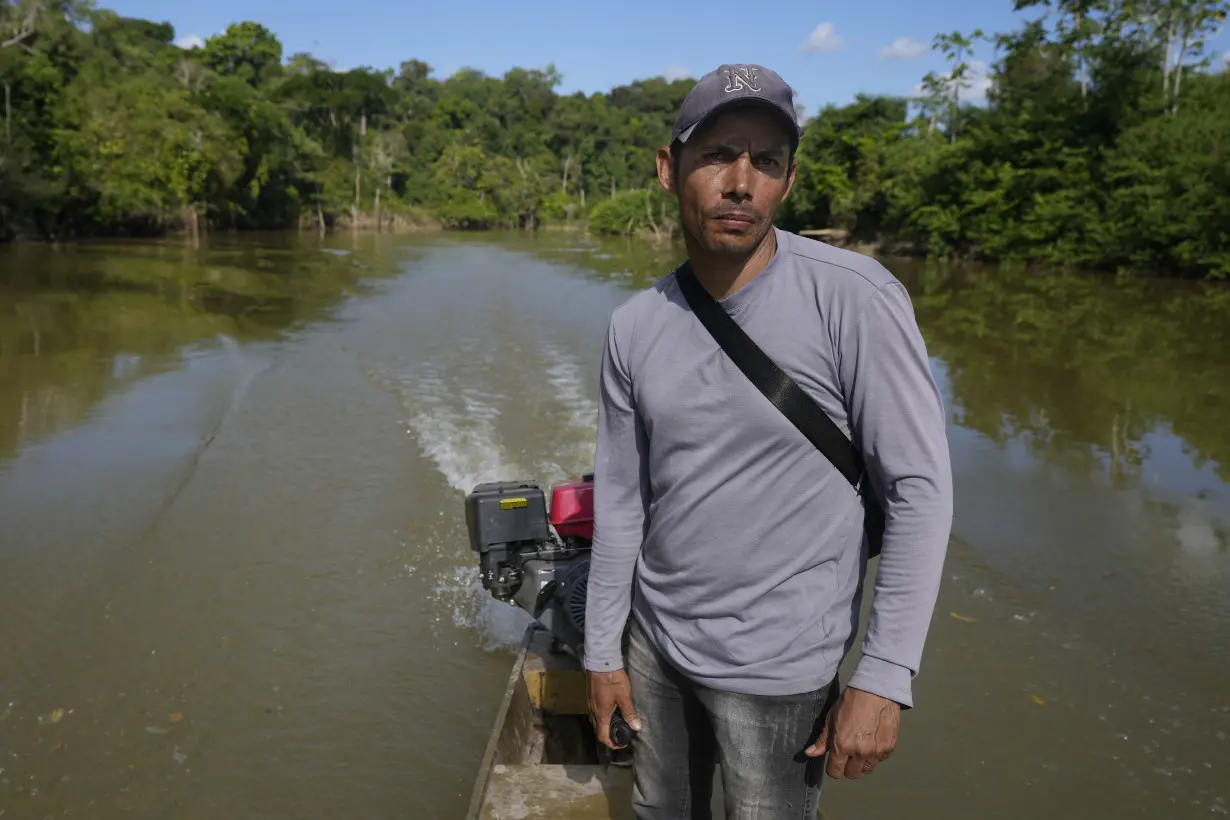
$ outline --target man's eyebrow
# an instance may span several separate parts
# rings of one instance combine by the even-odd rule
[[[730,138],[707,137],[700,140],[697,147],[704,149],[722,148],[727,149],[735,149],[739,144],[747,141]],[[751,152],[759,155],[768,154],[788,154],[790,149],[786,144],[775,144],[767,147],[752,146]]]

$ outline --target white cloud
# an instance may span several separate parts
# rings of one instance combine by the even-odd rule
[[[969,64],[970,68],[968,78],[970,86],[962,90],[959,97],[961,101],[974,103],[985,102],[993,83],[988,73],[988,67],[984,62],[977,60],[971,60]]]
[[[899,37],[888,46],[881,47],[877,52],[879,58],[887,60],[910,60],[919,58],[929,51],[928,46],[909,37]]]
[[[800,48],[801,52],[815,54],[838,51],[844,47],[843,39],[835,31],[835,25],[830,22],[824,22],[817,26]]]
[[[960,90],[958,98],[961,103],[969,103],[978,104],[986,101],[987,95],[992,85],[992,81],[988,74],[988,66],[981,60],[970,60],[968,64],[968,71],[965,78],[966,85]],[[951,91],[951,71],[938,75]],[[913,92],[915,96],[922,96],[925,92],[921,83],[914,85]]]
[[[692,77],[692,72],[689,67],[676,65],[672,65],[663,71],[663,77],[669,82],[681,79],[686,79]]]
[[[175,41],[175,45],[182,49],[189,50],[195,48],[203,48],[206,42],[199,35],[188,35]]]

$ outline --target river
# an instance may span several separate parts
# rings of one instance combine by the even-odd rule
[[[196,252],[173,240],[0,247],[0,818],[461,818],[524,620],[483,596],[465,536],[462,494],[480,480],[523,475],[547,482],[589,469],[595,416],[595,369],[609,312],[679,259],[677,251],[553,232],[542,235],[220,235]],[[887,260],[910,289],[947,404],[957,494],[954,533],[943,589],[898,753],[868,780],[826,783],[823,802],[833,817],[1056,818],[1202,818],[1230,813],[1230,288],[1199,284],[1038,275]]]

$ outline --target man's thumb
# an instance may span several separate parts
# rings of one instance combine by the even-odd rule
[[[631,699],[628,695],[624,694],[620,699],[619,705],[622,716],[632,730],[638,732],[642,729],[642,722],[639,718],[632,703]]]
[[[809,756],[814,757],[821,757],[826,753],[830,722],[826,721],[822,727],[820,734],[816,742],[807,749],[805,753]]]

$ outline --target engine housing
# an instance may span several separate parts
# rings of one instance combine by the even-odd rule
[[[583,652],[585,603],[593,527],[592,473],[580,479],[558,483],[550,487],[550,513],[546,504],[546,494],[536,482],[527,480],[485,482],[475,486],[465,498],[465,514],[471,547],[479,555],[481,584],[494,598],[517,606],[546,627],[563,647],[580,656]]]

